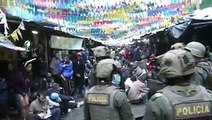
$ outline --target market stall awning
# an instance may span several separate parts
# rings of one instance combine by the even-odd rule
[[[187,38],[187,37],[191,35],[191,32],[193,32],[193,30],[201,29],[207,26],[211,26],[212,24],[212,7],[208,7],[210,8],[206,8],[202,10],[197,10],[192,13],[186,17],[184,21],[181,23],[171,27],[166,31],[169,33],[170,37],[171,36],[176,39],[183,40]]]
[[[0,39],[0,47],[4,47],[12,50],[19,51],[26,51],[26,49],[22,47],[15,46],[12,42],[7,39]]]

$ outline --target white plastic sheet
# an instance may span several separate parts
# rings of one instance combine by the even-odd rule
[[[51,48],[59,49],[68,50],[80,50],[84,49],[82,47],[83,39],[79,38],[70,38],[66,37],[56,36],[52,35],[54,36],[51,36],[51,40],[50,44]]]
[[[4,47],[12,50],[19,51],[26,51],[26,49],[21,47],[16,46],[11,42],[9,40],[3,41],[0,40],[0,47]]]
[[[210,7],[200,10],[198,10],[194,11],[191,15],[190,13],[190,17],[191,19],[202,20],[212,20],[212,7]]]

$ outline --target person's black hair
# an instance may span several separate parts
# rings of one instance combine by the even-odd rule
[[[47,96],[47,94],[45,90],[40,90],[38,91],[37,92],[37,96],[40,97],[41,95],[45,97]]]
[[[53,54],[54,58],[56,55],[56,54],[60,53],[58,51],[54,51]]]
[[[133,75],[130,77],[131,81],[134,81],[132,82],[136,81],[136,76]]]

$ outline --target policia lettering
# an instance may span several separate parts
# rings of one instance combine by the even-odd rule
[[[101,105],[109,105],[110,101],[110,95],[109,94],[99,93],[89,93],[87,99],[87,103]]]
[[[198,103],[192,103],[182,104],[176,105],[174,106],[175,114],[175,119],[182,119],[195,118],[200,117],[211,116],[211,103],[209,102],[200,102]]]

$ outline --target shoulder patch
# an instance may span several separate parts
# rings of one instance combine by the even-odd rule
[[[164,95],[161,93],[157,93],[155,94],[149,99],[153,101],[156,100],[156,99],[161,97],[162,96]]]

